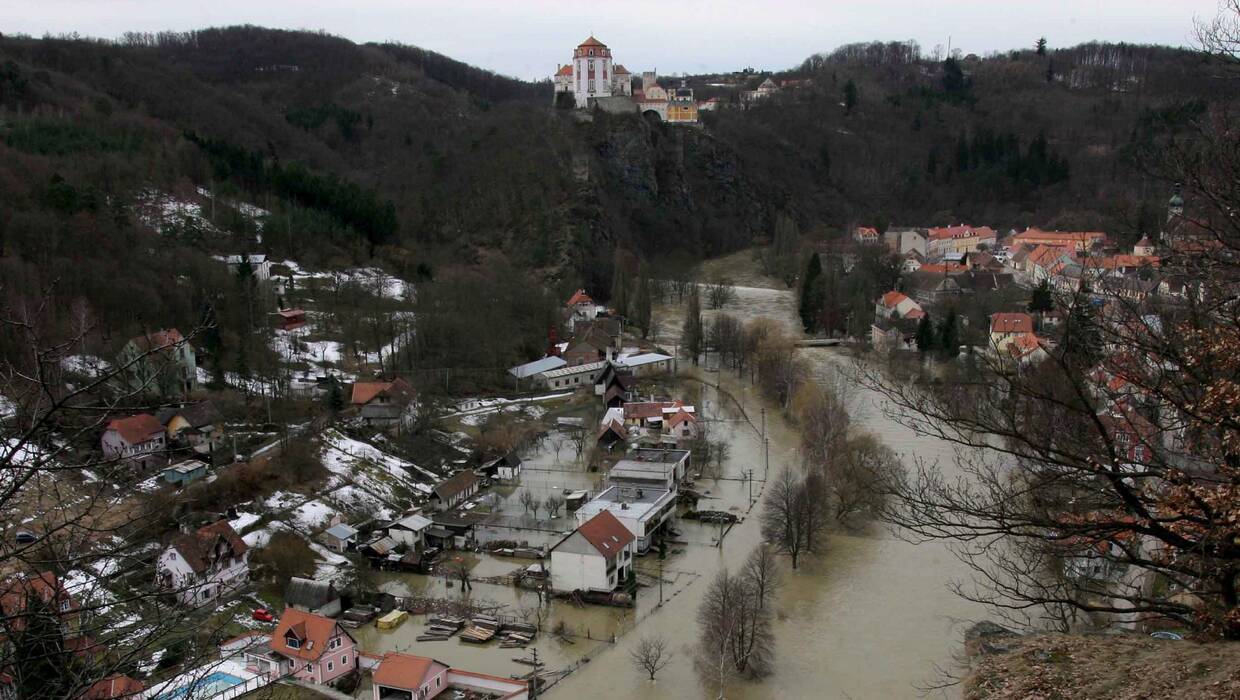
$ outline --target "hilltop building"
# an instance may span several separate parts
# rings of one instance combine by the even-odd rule
[[[678,124],[696,124],[699,119],[699,105],[695,100],[693,90],[682,81],[679,87],[668,89],[660,85],[655,71],[642,72],[640,88],[635,90],[633,76],[623,65],[613,63],[611,49],[591,35],[575,49],[572,61],[558,67],[553,79],[555,103],[571,98],[574,108],[581,109],[598,107],[607,111],[624,112],[638,111],[644,114],[657,116],[661,121]]]

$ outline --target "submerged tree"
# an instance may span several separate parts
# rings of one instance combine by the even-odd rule
[[[681,336],[681,343],[685,350],[690,356],[694,365],[698,364],[699,357],[704,348],[704,331],[701,313],[700,300],[697,288],[695,285],[689,295],[685,319]]]

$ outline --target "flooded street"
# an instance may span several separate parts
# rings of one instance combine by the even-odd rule
[[[986,609],[956,597],[947,589],[952,580],[967,579],[970,573],[941,543],[911,545],[876,525],[863,533],[834,533],[824,556],[806,558],[797,573],[787,570],[777,603],[775,674],[759,683],[738,682],[728,689],[727,698],[918,698],[919,689],[941,681],[935,668],[951,668],[966,623],[985,617]],[[667,562],[669,567],[701,573],[701,578],[630,633],[552,690],[552,697],[613,699],[714,698],[694,673],[689,648],[696,636],[695,613],[709,577],[720,567],[738,565],[760,538],[758,518],[751,516],[728,533],[722,549],[692,544]],[[884,416],[878,396],[857,386],[855,424],[877,435],[909,463],[913,455],[954,471],[951,445],[915,435]],[[745,320],[765,315],[795,326],[795,306],[791,291],[740,287],[737,300],[724,310]],[[626,649],[640,638],[658,635],[670,640],[677,657],[652,684],[632,668]],[[727,471],[734,475],[752,467],[762,474],[761,439],[744,423],[712,424],[713,436],[732,435],[732,456]],[[797,436],[775,410],[767,410],[771,471],[783,463],[796,463]],[[718,382],[739,401],[756,424],[764,402],[726,370],[700,373],[705,382]],[[838,350],[805,349],[817,376],[823,377],[849,362]],[[678,336],[683,307],[660,309],[660,334],[668,339]],[[707,388],[704,398],[712,419],[721,403],[715,391]],[[951,689],[930,694],[934,697],[957,696]],[[720,410],[718,417],[728,419],[728,410]],[[685,362],[681,374],[691,374]]]

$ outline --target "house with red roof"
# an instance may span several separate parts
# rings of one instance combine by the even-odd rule
[[[176,328],[157,331],[134,337],[127,342],[118,355],[117,366],[130,391],[140,394],[154,395],[167,399],[184,399],[197,388],[197,369],[195,349]]]
[[[523,681],[466,671],[450,667],[446,664],[432,658],[397,652],[385,654],[372,672],[373,700],[430,700],[449,690],[454,691],[454,697],[483,697],[498,700],[525,700],[528,696],[528,684]]]
[[[145,413],[111,420],[107,425],[101,437],[101,448],[105,458],[109,460],[128,461],[144,466],[152,465],[160,461],[161,453],[167,449],[166,429],[155,416]]]
[[[317,684],[329,684],[358,669],[360,652],[356,641],[347,630],[334,619],[289,607],[285,609],[266,645],[249,645],[244,654],[247,665],[257,672],[280,676],[291,675],[296,679]]]
[[[999,312],[991,315],[990,320],[990,346],[997,351],[1004,351],[1012,340],[1018,336],[1034,333],[1033,319],[1030,314],[1022,312]]]
[[[163,550],[156,562],[156,581],[160,587],[175,594],[183,604],[196,607],[210,602],[247,583],[249,579],[248,546],[226,520],[220,520],[194,531],[178,533]]]
[[[565,305],[565,320],[569,331],[575,331],[578,324],[592,321],[598,316],[599,304],[583,289],[578,289],[570,296]]]
[[[368,424],[381,427],[400,426],[407,426],[416,415],[416,390],[402,379],[398,378],[390,382],[357,382],[353,385],[350,400],[351,405],[358,408],[360,417]]]
[[[663,425],[663,439],[673,442],[691,441],[699,435],[699,425],[696,416],[691,407],[678,407],[671,412],[664,414]]]
[[[26,620],[29,616],[24,615],[33,605],[40,606],[58,617],[61,623],[61,628],[66,633],[73,627],[80,605],[62,581],[52,571],[45,571],[35,575],[14,575],[0,582],[0,616],[7,620],[4,626],[6,634],[24,629]]]
[[[1033,333],[1024,333],[1016,336],[1007,343],[1007,351],[1017,366],[1022,367],[1038,364],[1049,357],[1044,341]]]
[[[1105,244],[1108,236],[1102,232],[1080,232],[1044,231],[1031,226],[1022,232],[1014,234],[1011,238],[1013,247],[1024,244],[1036,246],[1042,245],[1066,249],[1070,251],[1084,253],[1090,250],[1097,244]]]
[[[930,228],[927,234],[927,255],[932,258],[940,257],[948,253],[971,253],[977,250],[980,245],[991,249],[995,248],[997,241],[997,232],[992,228],[985,226],[976,227],[964,224],[950,226]]]
[[[875,304],[875,321],[888,320],[896,320],[909,318],[918,320],[924,316],[925,312],[919,303],[904,293],[895,290],[884,293]]]
[[[125,675],[113,674],[91,685],[82,696],[83,700],[115,700],[123,698],[130,698],[134,699],[141,698],[145,688],[142,682]]]
[[[565,592],[582,591],[611,592],[624,585],[631,569],[635,538],[632,532],[608,510],[602,510],[556,544],[551,550],[549,565],[552,590]]]
[[[854,229],[853,236],[854,241],[861,244],[877,244],[880,239],[880,235],[877,229],[873,227],[867,227],[859,226]]]

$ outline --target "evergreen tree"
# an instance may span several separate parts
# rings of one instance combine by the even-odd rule
[[[951,358],[956,356],[959,351],[959,333],[956,314],[954,310],[949,310],[939,327],[939,346],[946,357]]]
[[[846,83],[844,87],[844,101],[847,115],[851,113],[858,101],[858,89],[854,81],[850,78]]]
[[[786,213],[780,213],[776,218],[772,241],[765,257],[766,267],[766,272],[781,279],[790,286],[794,283],[797,270],[797,256],[800,240],[800,234],[796,223]]]
[[[1033,290],[1030,301],[1027,306],[1027,310],[1031,313],[1037,314],[1039,319],[1039,326],[1043,314],[1053,311],[1055,307],[1054,298],[1047,279],[1045,279]]]
[[[698,359],[703,347],[704,337],[703,324],[701,314],[699,293],[696,284],[690,292],[685,320],[681,338],[681,343],[690,355],[694,365],[698,365]]]
[[[1072,366],[1083,369],[1094,366],[1101,358],[1102,340],[1095,308],[1090,299],[1090,288],[1084,284],[1073,300],[1064,329],[1063,348],[1064,356]]]
[[[632,320],[634,324],[640,330],[643,340],[647,337],[650,329],[652,316],[652,301],[651,282],[644,271],[638,281],[636,296],[633,303]]]
[[[630,280],[619,264],[619,259],[613,271],[610,304],[617,314],[624,316],[628,316],[630,311],[630,303],[629,294]]]
[[[67,697],[75,682],[74,659],[64,648],[64,636],[58,616],[51,603],[45,602],[41,596],[30,589],[23,597],[24,608],[22,616],[12,618],[6,626],[11,632],[11,648],[10,667],[17,698],[50,698]]]
[[[934,349],[936,339],[933,324],[930,316],[927,312],[920,320],[917,327],[915,337],[916,345],[919,351],[925,353]]]
[[[1047,39],[1044,37],[1040,37],[1037,41],[1035,46],[1036,54],[1039,56],[1045,56],[1047,52]]]
[[[819,254],[815,252],[811,256],[802,280],[799,307],[799,311],[804,330],[808,333],[812,333],[818,330],[824,305],[824,282]]]
[[[343,391],[338,380],[333,376],[331,379],[327,399],[328,409],[334,413],[338,413],[345,408],[345,403]]]

